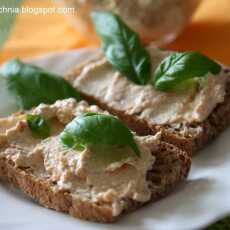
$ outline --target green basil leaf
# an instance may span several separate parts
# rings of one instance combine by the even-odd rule
[[[32,65],[26,64],[17,59],[9,61],[0,68],[0,77],[4,77],[7,82],[7,88],[10,93],[16,98],[18,106],[22,109],[29,109],[42,103],[51,104],[60,99],[73,98],[80,100],[80,96],[70,84],[65,80],[61,77],[54,74],[48,72],[38,67]]]
[[[129,129],[118,119],[112,115],[108,115],[97,113],[87,113],[83,115],[78,117],[77,117],[66,126],[64,130],[60,135],[61,142],[65,145],[71,148],[77,149],[81,149],[88,145],[109,145],[113,146],[117,145],[126,146],[130,146],[137,155],[140,156],[140,151],[137,145],[134,140],[133,135]]]
[[[186,52],[177,52],[170,55],[163,60],[159,65],[156,70],[154,74],[154,78],[152,82],[156,89],[164,91],[171,90],[175,89],[178,85],[190,79],[195,79],[205,77],[209,72],[215,75],[219,74],[221,70],[221,66],[217,63],[209,58],[197,52],[190,51]]]
[[[48,138],[46,137],[50,136],[50,127],[48,121],[46,119],[39,115],[27,114],[26,118],[27,122],[28,125],[34,135],[35,136],[41,138]]]
[[[122,21],[120,17],[113,13],[106,11],[96,11],[92,13],[92,17],[93,21],[96,31],[102,40],[104,53],[109,62],[119,71],[127,77],[132,81],[137,84],[144,85],[149,81],[151,73],[151,67],[150,56],[143,46],[141,44],[137,33],[133,31]]]

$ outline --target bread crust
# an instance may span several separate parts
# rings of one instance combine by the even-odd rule
[[[54,189],[54,182],[52,182],[48,176],[36,176],[30,168],[17,168],[14,164],[14,162],[2,156],[0,158],[0,179],[9,182],[42,205],[48,208],[63,212],[68,213],[72,216],[77,218],[99,222],[112,222],[118,219],[121,215],[117,216],[113,216],[112,209],[112,205],[107,203],[97,203],[79,199],[72,197],[69,191],[63,191]],[[152,193],[151,202],[164,196],[168,193],[179,183],[187,177],[191,164],[191,159],[187,154],[176,147],[167,143],[161,142],[157,149],[153,153],[156,157],[156,161],[152,169],[147,173],[147,179],[150,183]],[[145,204],[128,199],[124,199],[125,208],[122,214],[129,212],[138,208],[139,207]]]
[[[117,116],[126,123],[129,128],[134,131],[139,135],[152,135],[159,131],[162,131],[163,140],[176,146],[182,149],[191,155],[196,153],[217,136],[230,124],[230,81],[227,85],[225,98],[223,103],[218,104],[212,112],[205,121],[197,123],[189,123],[185,124],[187,129],[195,130],[199,130],[199,132],[195,134],[192,132],[186,135],[182,135],[179,130],[174,130],[168,125],[151,125],[144,120],[135,115],[131,115],[123,111],[115,109],[107,104],[99,100],[96,97],[87,95],[83,93],[78,89],[77,89],[84,99],[91,103],[96,104],[103,109],[108,111],[112,114]],[[69,74],[66,75],[66,79],[71,83],[73,83],[76,77],[79,76],[82,70],[86,64],[88,64],[94,60],[90,59],[88,62],[78,66],[72,70]],[[225,67],[224,71],[230,78],[230,69],[226,68]]]

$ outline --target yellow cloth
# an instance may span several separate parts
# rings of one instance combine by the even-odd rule
[[[211,57],[212,57],[230,66],[230,0],[204,0],[194,17],[190,24],[178,38],[178,39],[167,47],[180,50],[195,50],[200,51]]]
[[[0,53],[0,62],[1,62],[13,57],[29,57],[38,55],[53,51],[67,50],[75,48],[82,47],[93,44],[86,40],[83,35],[72,26],[69,20],[63,15],[58,14],[42,15],[22,14],[18,16],[10,37]],[[189,26],[185,29],[178,39],[168,46],[167,48],[183,50],[198,50],[230,66],[230,0],[203,0],[203,2],[198,10]],[[23,4],[30,7],[53,7],[53,4],[51,0],[25,0]]]

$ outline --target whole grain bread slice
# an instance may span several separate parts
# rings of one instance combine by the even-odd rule
[[[30,167],[22,168],[24,167],[17,167],[13,161],[3,156],[0,156],[0,181],[6,181],[20,189],[23,192],[43,206],[62,212],[69,213],[71,216],[83,219],[100,222],[112,222],[118,219],[121,215],[117,216],[113,216],[111,204],[107,203],[102,203],[90,202],[86,200],[77,199],[72,197],[70,192],[62,190],[55,190],[53,189],[55,182],[50,180],[49,176],[45,175],[38,176]],[[156,150],[156,147],[152,153],[157,158],[153,168],[147,172],[147,179],[150,183],[152,193],[151,200],[152,202],[164,196],[168,193],[187,177],[191,163],[190,157],[184,152],[173,145],[161,142]],[[124,211],[121,214],[127,213],[144,205],[146,203],[137,202],[130,199],[124,199],[125,207]]]
[[[96,104],[102,108],[117,116],[126,123],[129,128],[135,131],[139,135],[150,135],[154,134],[159,131],[162,131],[163,140],[176,146],[182,149],[191,155],[192,155],[202,148],[221,133],[230,123],[230,83],[228,83],[226,87],[226,94],[223,102],[218,104],[214,109],[207,119],[202,122],[192,123],[179,124],[179,126],[163,125],[155,125],[151,124],[147,121],[142,119],[136,115],[131,115],[121,110],[116,109],[94,96],[83,93],[79,87],[77,89],[84,99],[91,103]],[[83,63],[77,66],[67,74],[65,78],[73,85],[75,80],[81,73],[84,67],[88,64],[95,61],[102,57],[101,53]],[[230,76],[230,71],[228,68],[224,68],[225,74]]]

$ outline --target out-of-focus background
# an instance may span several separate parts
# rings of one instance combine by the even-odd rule
[[[91,39],[89,39],[75,27],[71,23],[69,19],[65,15],[56,13],[43,15],[36,15],[27,13],[29,14],[19,14],[12,29],[11,33],[0,54],[0,63],[12,57],[30,57],[47,53],[53,51],[60,51],[73,49],[81,47],[92,46],[98,45]],[[177,39],[166,47],[168,48],[182,50],[195,50],[200,51],[230,66],[230,0],[203,0],[199,8],[195,14],[191,22]],[[23,6],[36,8],[37,7],[53,7],[55,3],[51,0],[23,0]]]

